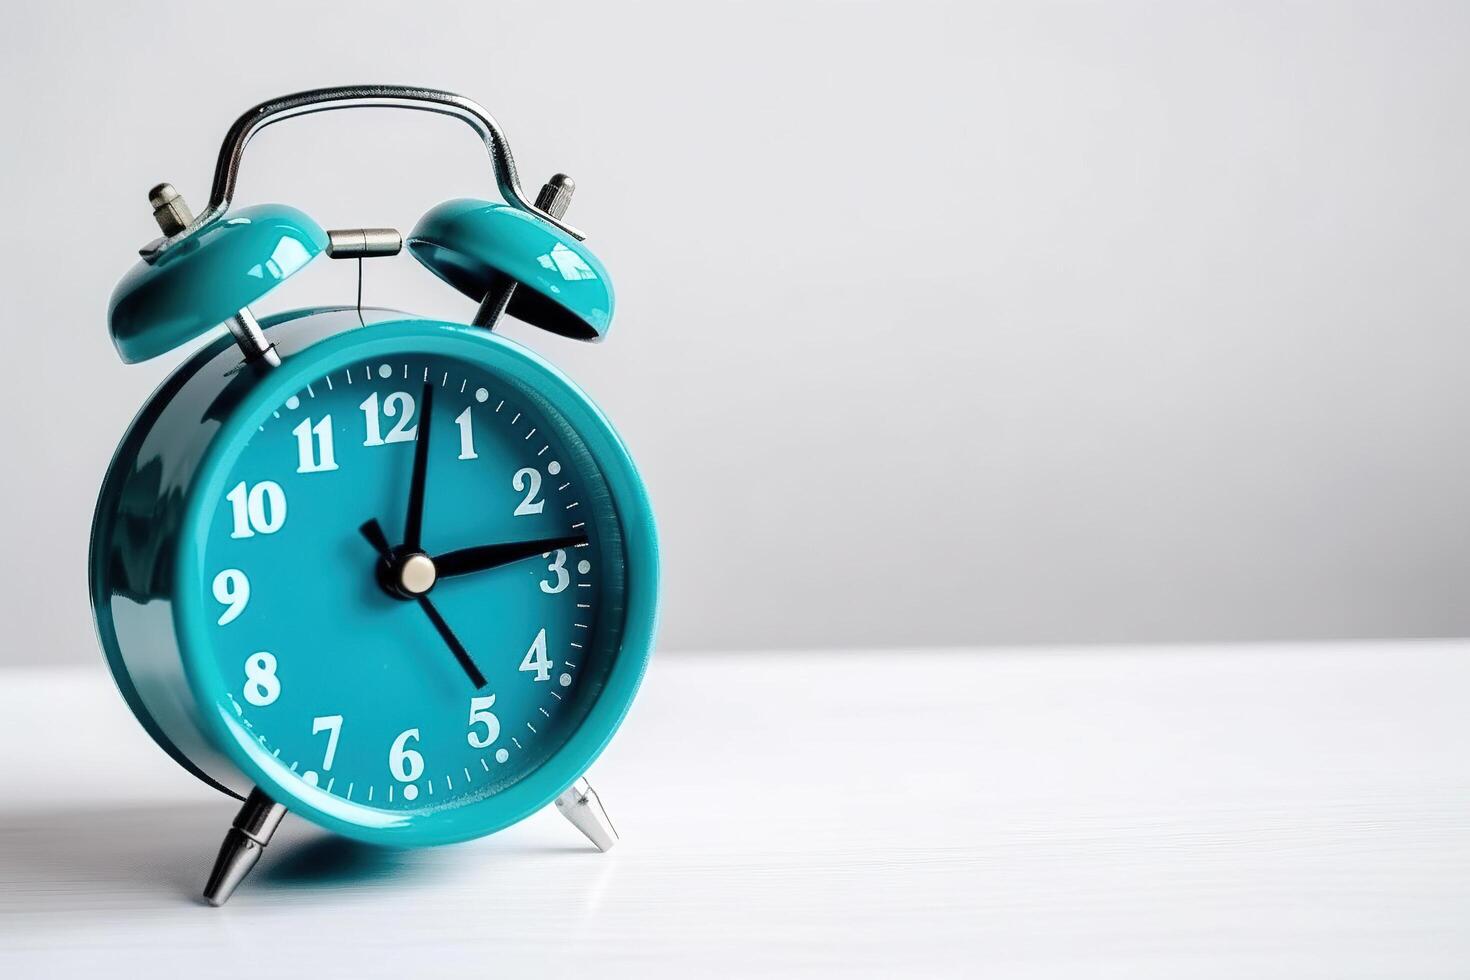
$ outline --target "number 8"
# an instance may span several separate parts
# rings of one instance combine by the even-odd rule
[[[277,661],[273,654],[262,651],[254,654],[246,660],[244,668],[247,680],[243,690],[244,697],[250,704],[263,707],[272,704],[281,694],[281,684],[276,675]]]

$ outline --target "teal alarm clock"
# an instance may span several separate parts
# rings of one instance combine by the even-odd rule
[[[609,422],[578,386],[538,355],[492,331],[504,314],[574,339],[601,340],[610,328],[615,302],[607,271],[564,218],[573,184],[557,174],[532,203],[523,195],[503,132],[480,105],[448,92],[400,86],[353,86],[298,93],[255,106],[233,125],[222,146],[208,208],[196,218],[168,184],[150,195],[162,232],[112,294],[109,331],[124,362],[142,361],[217,332],[164,381],[127,429],[102,485],[91,538],[90,589],[100,643],[121,692],[143,727],[175,761],[209,785],[244,800],[204,889],[210,904],[222,905],[255,864],[287,810],[351,839],[405,847],[480,838],[553,804],[604,851],[617,835],[585,773],[626,717],[650,658],[657,614],[658,556],[652,511],[636,466]],[[297,115],[362,105],[427,110],[466,121],[486,145],[502,201],[454,200],[430,210],[407,236],[379,227],[327,231],[292,206],[230,206],[245,146],[262,127]],[[298,310],[257,320],[248,306],[322,255],[360,261],[402,251],[480,305],[467,324],[345,305]]]

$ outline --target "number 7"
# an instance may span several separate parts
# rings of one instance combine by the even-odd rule
[[[329,771],[333,763],[343,721],[343,715],[318,716],[313,720],[312,735],[318,734],[323,731],[329,731],[329,737],[322,765],[322,771]]]

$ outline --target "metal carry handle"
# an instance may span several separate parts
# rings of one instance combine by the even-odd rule
[[[235,190],[244,151],[250,140],[265,127],[289,118],[318,112],[359,107],[400,108],[433,112],[458,118],[471,127],[486,145],[499,191],[508,204],[551,223],[580,241],[586,237],[582,232],[535,206],[522,191],[509,145],[497,122],[481,105],[467,98],[443,90],[397,85],[351,85],[303,91],[263,102],[242,114],[229,129],[219,152],[208,207],[184,230],[145,249],[145,254],[157,252],[219,218],[230,206]]]

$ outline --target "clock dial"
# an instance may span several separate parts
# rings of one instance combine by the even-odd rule
[[[226,689],[221,698],[252,739],[293,777],[343,800],[388,811],[433,809],[470,804],[525,777],[564,743],[598,695],[620,638],[624,582],[620,531],[602,475],[579,437],[543,398],[473,363],[441,356],[408,355],[345,365],[284,399],[233,460],[202,551],[201,599],[208,614],[210,652]]]

